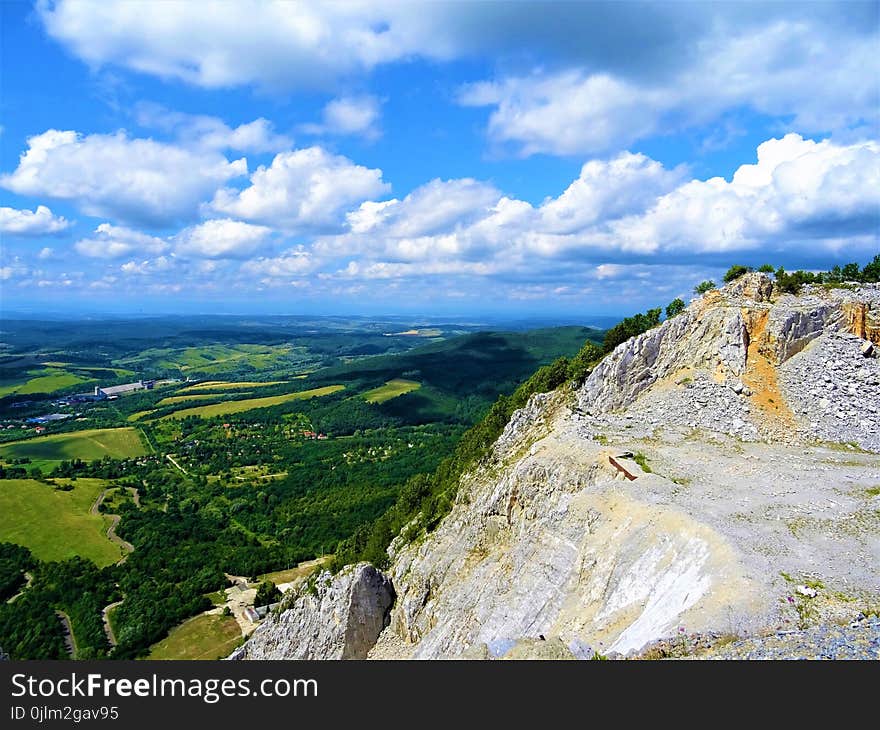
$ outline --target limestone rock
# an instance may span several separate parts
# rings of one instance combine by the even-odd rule
[[[387,623],[389,614],[395,595],[390,580],[373,566],[363,563],[346,568],[334,577],[325,572],[317,579],[315,594],[303,587],[293,596],[285,597],[280,615],[272,615],[258,627],[248,641],[231,655],[229,659],[364,659]]]
[[[874,491],[880,480],[880,358],[862,356],[880,308],[880,285],[864,285],[843,289],[805,287],[801,295],[776,294],[767,276],[750,274],[693,302],[683,313],[615,348],[579,387],[534,396],[511,419],[488,457],[461,479],[453,508],[434,531],[413,543],[400,536],[391,544],[389,578],[363,563],[318,581],[316,596],[304,591],[286,600],[287,610],[259,628],[238,654],[248,658],[579,658],[632,655],[658,639],[673,642],[687,634],[749,634],[784,628],[799,620],[786,575],[804,583],[820,579],[830,593],[875,592],[880,518]]]
[[[491,468],[464,476],[453,509],[434,532],[416,544],[395,540],[391,573],[399,598],[370,658],[590,658],[593,653],[627,655],[660,638],[674,639],[683,631],[727,633],[781,626],[789,590],[779,573],[821,575],[828,585],[873,587],[880,519],[868,489],[880,480],[878,455],[856,449],[880,450],[880,360],[858,357],[861,345],[846,311],[862,301],[870,312],[880,305],[880,286],[852,290],[809,290],[799,297],[784,295],[773,301],[767,278],[752,274],[693,303],[684,313],[620,345],[601,362],[577,391],[535,396],[513,417],[495,447]],[[849,444],[844,455],[814,445],[816,437]],[[645,470],[626,457],[643,452]],[[836,484],[860,485],[843,496]]]
[[[747,299],[756,302],[769,302],[773,291],[773,282],[767,274],[756,272],[749,272],[739,277],[725,287],[724,292],[727,297],[734,298]]]

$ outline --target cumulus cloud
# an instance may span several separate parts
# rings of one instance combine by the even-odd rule
[[[262,257],[246,262],[242,267],[243,272],[259,277],[271,279],[278,278],[297,278],[312,272],[320,264],[313,255],[303,247],[299,246],[274,257]]]
[[[563,234],[570,233],[604,220],[621,217],[627,214],[642,211],[660,195],[672,190],[681,182],[684,175],[684,169],[667,170],[662,164],[643,155],[625,152],[608,161],[594,160],[583,165],[579,176],[560,196],[546,200],[541,207],[542,229],[548,232]]]
[[[880,92],[875,81],[880,70],[877,33],[845,39],[825,33],[807,23],[780,20],[762,28],[728,35],[726,30],[706,40],[689,58],[689,64],[661,77],[636,78],[581,67],[551,72],[545,71],[470,84],[461,89],[458,100],[463,106],[491,106],[488,129],[490,141],[524,156],[540,153],[563,155],[603,153],[631,145],[635,141],[705,124],[741,107],[790,121],[793,127],[808,132],[844,131],[868,123],[877,126]]]
[[[827,140],[818,143],[790,133],[781,139],[768,140],[757,148],[757,164],[740,166],[729,182],[721,178],[692,181],[661,197],[642,214],[621,219],[611,228],[623,247],[631,246],[653,251],[660,249],[696,253],[722,252],[772,246],[780,250],[809,246],[838,250],[840,231],[846,231],[851,247],[867,249],[876,244],[880,220],[880,145],[872,142],[842,146]]]
[[[40,205],[33,211],[26,209],[16,209],[9,207],[0,207],[0,233],[28,236],[35,236],[53,234],[66,230],[71,224],[62,216],[55,216],[48,207]]]
[[[138,275],[139,276],[149,276],[154,274],[168,271],[174,269],[175,263],[173,255],[169,256],[159,256],[153,259],[146,259],[139,261],[131,260],[119,266],[119,270],[124,274],[128,276]]]
[[[272,232],[270,228],[229,219],[213,219],[184,230],[175,237],[177,254],[209,258],[245,258],[263,247]]]
[[[214,199],[214,207],[228,211],[163,238],[106,222],[74,245],[80,256],[108,260],[104,276],[144,277],[144,286],[175,287],[185,280],[195,290],[252,292],[263,287],[295,287],[315,293],[353,297],[361,286],[375,296],[425,296],[430,278],[442,278],[443,290],[469,296],[498,296],[526,300],[596,296],[622,307],[657,296],[686,296],[695,279],[718,277],[711,263],[735,252],[745,264],[755,257],[780,262],[870,258],[880,245],[880,143],[818,141],[791,134],[761,143],[752,162],[740,166],[730,178],[691,179],[686,168],[670,169],[645,155],[626,152],[585,163],[576,178],[554,195],[534,204],[507,194],[491,183],[470,178],[430,180],[400,198],[390,198],[381,174],[317,147],[283,153],[253,174],[244,191],[224,190]],[[11,277],[43,257],[49,270],[62,259],[49,253],[32,262],[4,263]],[[33,281],[61,281],[51,272],[30,275]],[[66,286],[88,285],[65,272]]]
[[[215,210],[247,220],[285,228],[291,231],[326,231],[338,228],[346,212],[363,201],[386,193],[391,187],[382,181],[382,171],[357,165],[347,158],[332,154],[316,146],[277,154],[269,167],[260,166],[250,178],[250,186],[240,191],[229,187],[218,191],[210,206]]]
[[[0,269],[0,280],[5,281],[16,279],[20,279],[32,273],[19,257],[15,257],[9,262],[4,262]]]
[[[622,272],[621,266],[634,256],[647,260],[662,252],[695,263],[707,255],[760,248],[780,252],[833,254],[846,244],[852,252],[876,249],[880,224],[880,145],[871,142],[845,145],[788,135],[759,145],[756,164],[742,165],[730,179],[686,180],[682,169],[669,170],[647,156],[624,153],[605,161],[593,160],[584,165],[578,178],[557,197],[548,198],[537,206],[508,197],[490,185],[473,180],[431,181],[401,200],[367,201],[347,216],[348,230],[342,234],[320,237],[314,247],[322,256],[350,259],[340,276],[371,278],[454,272],[482,275],[522,275],[534,280],[569,277],[573,271],[589,271],[594,280],[614,279]]]
[[[432,57],[451,57],[454,50],[430,31],[430,9],[402,3],[383,8],[373,3],[272,2],[250,3],[199,2],[150,4],[148,13],[143,3],[116,4],[93,0],[41,2],[38,11],[49,34],[91,65],[117,64],[136,71],[213,88],[252,84],[267,88],[326,85],[338,77],[417,54]]]
[[[719,122],[728,111],[744,108],[793,123],[793,129],[814,134],[877,128],[880,105],[877,9],[875,2],[820,3],[618,3],[524,2],[506,3],[415,2],[361,3],[288,2],[222,3],[211,0],[143,5],[139,2],[109,3],[98,0],[41,0],[37,7],[48,34],[94,67],[113,65],[210,88],[250,85],[272,90],[291,87],[336,88],[340,79],[366,73],[379,65],[421,59],[441,62],[473,57],[493,59],[502,68],[526,68],[540,58],[547,66],[529,74],[516,73],[470,86],[460,94],[462,104],[491,107],[488,130],[492,142],[522,154],[609,154],[655,134]],[[374,99],[340,98],[327,105],[322,122],[312,126],[313,133],[375,134],[378,110]],[[253,129],[220,130],[219,136],[266,137],[258,119]],[[231,141],[235,144],[268,148],[268,142]]]
[[[327,103],[323,110],[323,121],[319,124],[311,124],[303,125],[302,130],[308,134],[321,135],[327,134],[334,135],[359,135],[371,140],[377,139],[381,133],[378,126],[378,122],[381,114],[379,101],[375,96],[368,96],[345,97],[336,98]]]
[[[52,129],[28,139],[28,149],[21,155],[17,170],[0,176],[0,186],[22,195],[39,195],[73,202],[87,215],[113,218],[126,222],[163,226],[194,218],[200,202],[214,193],[218,186],[231,179],[247,173],[246,159],[230,161],[216,151],[197,151],[148,139],[131,138],[123,131],[108,135],[96,134],[84,136],[74,131],[61,131]]]
[[[161,254],[169,249],[169,243],[164,240],[129,228],[103,223],[96,228],[92,237],[79,240],[74,245],[75,250],[80,254],[91,258],[110,259],[123,257],[133,253],[146,254]]]
[[[164,78],[175,78],[210,88],[246,84],[268,87],[323,85],[341,76],[366,71],[382,64],[416,58],[446,60],[476,56],[511,58],[543,57],[593,68],[601,66],[626,77],[648,77],[679,68],[718,38],[753,35],[779,20],[792,17],[792,7],[782,4],[680,2],[676,3],[580,3],[528,0],[515,3],[466,3],[444,0],[425,2],[326,3],[313,0],[235,4],[204,0],[181,3],[151,3],[147,13],[143,2],[107,3],[100,0],[38,0],[38,12],[49,34],[94,67],[111,63]],[[798,22],[831,35],[844,46],[850,38],[872,34],[876,29],[876,5],[869,2],[809,3],[797,7]],[[790,55],[789,65],[799,63]]]
[[[276,133],[271,122],[262,117],[250,122],[232,128],[220,119],[212,116],[187,114],[170,110],[160,105],[151,103],[140,103],[136,109],[136,120],[141,126],[165,131],[174,134],[184,146],[221,150],[225,149],[257,153],[276,152],[291,146],[294,142],[290,137]]]
[[[320,252],[342,254],[355,251],[372,256],[382,256],[393,262],[427,261],[453,257],[471,259],[498,243],[511,231],[508,225],[512,217],[518,219],[524,210],[532,211],[530,204],[510,200],[490,184],[466,178],[446,181],[436,179],[417,188],[401,200],[394,199],[382,202],[368,201],[347,216],[349,231],[341,236],[321,238],[316,247]]]

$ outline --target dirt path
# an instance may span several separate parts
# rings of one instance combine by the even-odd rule
[[[110,520],[110,525],[106,532],[106,537],[121,548],[127,553],[134,552],[134,547],[132,544],[118,536],[115,531],[121,519],[120,515],[116,514],[107,514]],[[111,487],[103,490],[90,509],[90,514],[95,515],[100,515],[99,509]],[[135,504],[139,506],[139,496],[137,496],[137,490],[133,488],[128,489],[134,492]],[[128,557],[126,553],[116,564],[121,563]]]
[[[104,630],[110,644],[115,647],[118,643],[112,628],[109,618],[109,612],[114,608],[120,605],[123,601],[121,600],[110,604],[102,610],[102,619]]]
[[[26,582],[20,591],[5,601],[8,603],[12,603],[20,597],[30,586],[33,580],[33,575],[29,572],[25,572],[24,575]]]
[[[182,468],[172,455],[168,454],[166,457],[173,465],[185,475],[190,475],[183,467]]]
[[[64,642],[70,658],[75,660],[76,656],[76,647],[69,616],[64,611],[56,610],[55,612],[61,623],[64,635]]]

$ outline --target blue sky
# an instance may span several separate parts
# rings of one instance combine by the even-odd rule
[[[695,282],[720,276],[731,263],[817,269],[871,258],[880,248],[880,7],[877,3],[673,3],[597,2],[367,3],[62,1],[2,3],[2,87],[0,91],[0,283],[5,311],[505,314],[514,315],[625,314],[689,294]]]

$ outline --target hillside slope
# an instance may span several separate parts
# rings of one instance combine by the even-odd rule
[[[373,658],[506,657],[590,658],[594,653],[634,655],[662,638],[749,636],[837,621],[853,621],[877,608],[880,555],[880,363],[872,343],[880,344],[880,288],[875,285],[774,297],[769,277],[752,273],[692,304],[684,313],[617,347],[578,389],[536,396],[514,416],[481,469],[464,478],[453,509],[434,532],[413,544],[393,543],[389,576],[396,597],[392,609],[378,603],[373,610],[387,625],[368,654]],[[276,619],[265,623],[237,655],[249,658],[284,657],[298,640]],[[290,595],[286,604],[299,609],[308,596]],[[299,631],[315,630],[308,619],[298,621]],[[350,608],[352,595],[338,598]]]

